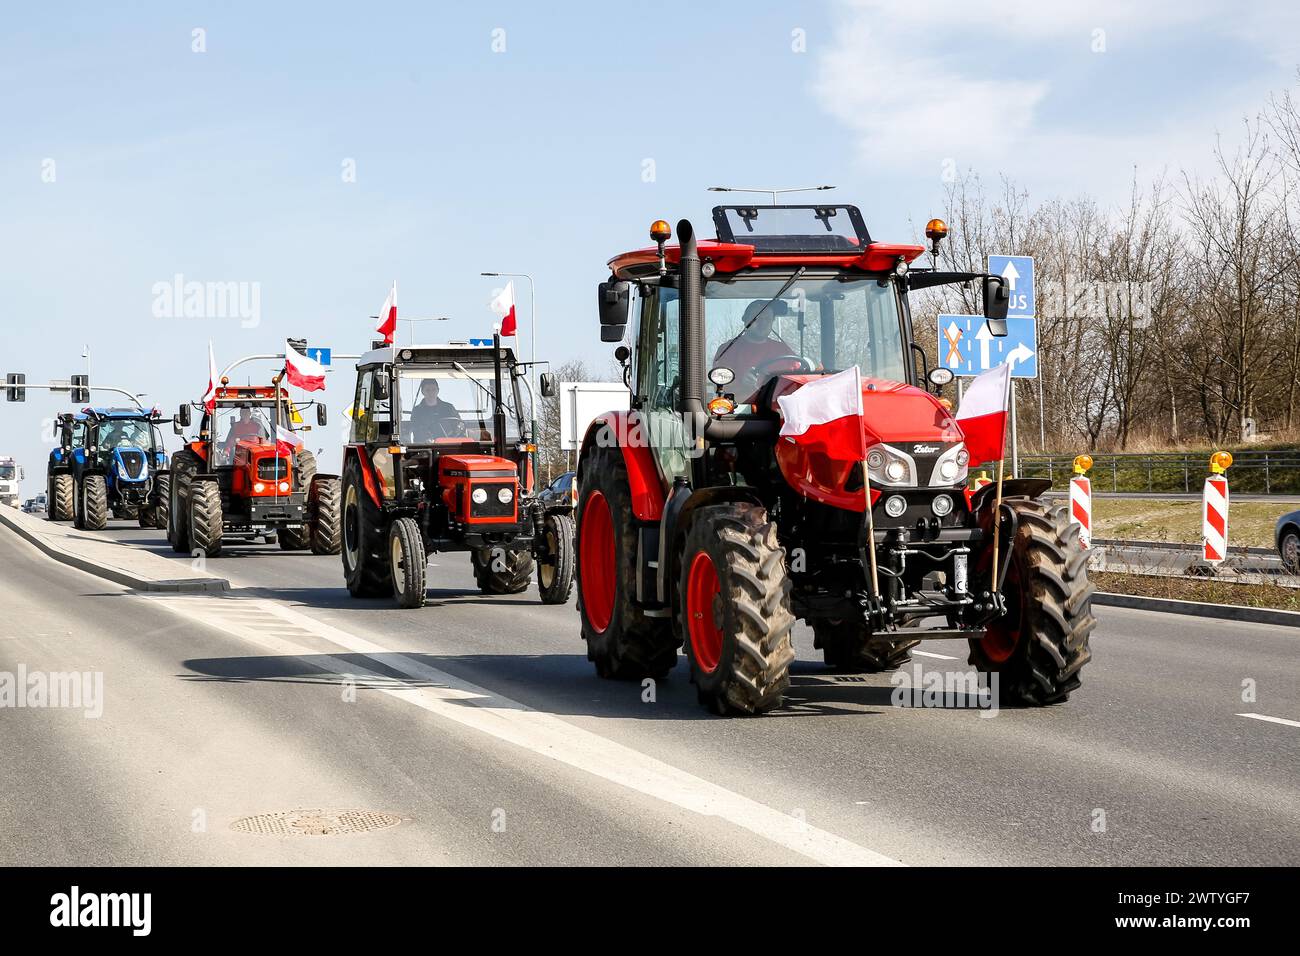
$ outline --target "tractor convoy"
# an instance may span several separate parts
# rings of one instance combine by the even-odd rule
[[[631,395],[630,409],[598,415],[582,437],[575,471],[542,488],[537,471],[538,400],[556,395],[555,377],[519,360],[500,338],[434,345],[393,345],[392,327],[357,360],[341,476],[321,474],[302,439],[304,410],[315,406],[317,427],[328,422],[323,403],[291,401],[288,385],[322,389],[325,375],[305,376],[290,342],[284,369],[266,385],[235,386],[215,371],[203,401],[182,404],[172,422],[178,436],[200,415],[198,432],[167,460],[154,411],[90,407],[58,417],[47,477],[48,517],[102,530],[112,516],[163,529],[174,552],[215,557],[232,541],[276,540],[281,549],[340,555],[346,588],[353,598],[386,598],[407,609],[425,605],[430,555],[465,551],[479,589],[489,595],[522,594],[535,579],[542,604],[565,605],[576,587],[580,634],[597,675],[612,679],[662,679],[684,655],[701,704],[717,714],[761,713],[780,705],[789,683],[793,625],[804,621],[829,667],[850,673],[897,669],[923,640],[965,638],[972,663],[1002,701],[1041,706],[1065,701],[1079,685],[1094,623],[1084,549],[1065,509],[1045,501],[1046,479],[969,480],[971,466],[1004,456],[987,454],[941,393],[952,372],[930,365],[913,332],[910,294],[956,282],[982,292],[984,335],[1005,336],[1008,294],[1002,277],[924,267],[925,246],[877,242],[850,205],[738,205],[713,208],[714,239],[698,238],[690,221],[653,223],[650,247],[616,255],[597,291],[601,341],[613,344]],[[802,422],[809,408],[846,437],[818,444]],[[926,227],[934,262],[947,226],[935,219]]]

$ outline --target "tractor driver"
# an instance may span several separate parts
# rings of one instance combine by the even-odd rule
[[[776,359],[787,357],[791,363],[797,361],[797,351],[777,335],[772,336],[775,317],[790,314],[785,301],[754,300],[746,308],[743,315],[743,326],[741,332],[718,348],[711,367],[727,367],[735,373],[734,394],[741,400],[752,395],[779,368]]]
[[[221,446],[223,460],[228,462],[233,460],[233,456],[236,443],[241,440],[258,440],[269,438],[267,431],[262,422],[254,418],[252,406],[242,404],[239,409],[238,419],[231,424],[226,437]]]
[[[466,435],[464,423],[454,405],[439,398],[440,385],[436,377],[422,380],[419,390],[420,400],[411,411],[410,428],[415,443],[428,443],[440,438],[459,437]]]

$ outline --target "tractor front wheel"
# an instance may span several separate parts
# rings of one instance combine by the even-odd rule
[[[572,516],[562,513],[553,513],[546,516],[544,524],[544,548],[537,560],[537,573],[539,592],[543,604],[557,605],[566,603],[572,591],[575,561],[574,552],[574,528]]]
[[[1087,553],[1080,544],[1077,525],[1072,525],[1066,509],[1029,499],[1010,499],[1003,503],[1014,511],[1017,521],[1006,578],[1001,588],[1008,605],[1007,613],[989,625],[983,637],[970,639],[970,664],[997,676],[1000,699],[1039,707],[1065,701],[1080,684],[1079,671],[1090,660],[1089,635],[1097,623],[1091,613],[1092,588],[1087,579]]]
[[[74,508],[74,481],[71,474],[54,474],[51,478],[47,495],[47,518],[52,521],[65,521],[72,520]]]
[[[428,556],[424,547],[419,526],[413,518],[404,517],[394,520],[389,529],[389,562],[394,594],[400,607],[410,609],[424,606],[426,598],[426,579]]]
[[[830,620],[813,621],[814,646],[822,650],[826,665],[844,673],[877,673],[896,669],[910,661],[912,649],[919,644],[919,640],[895,640],[882,635],[874,635],[865,622]]]
[[[167,539],[175,553],[188,554],[190,550],[189,503],[190,488],[194,477],[201,469],[203,461],[189,449],[176,452],[172,459],[171,479],[168,490],[167,521]]]
[[[210,479],[191,483],[189,497],[189,520],[190,536],[193,550],[206,557],[216,557],[221,553],[223,542],[224,518],[220,490],[216,482]]]
[[[314,503],[309,524],[312,553],[319,555],[330,555],[339,554],[341,550],[341,480],[331,476],[319,476],[314,480],[309,491]]]
[[[471,560],[476,583],[482,593],[503,595],[521,593],[527,590],[530,583],[534,565],[532,554],[526,551],[511,551],[495,547],[471,552]]]
[[[355,457],[351,457],[345,470],[342,489],[341,542],[340,550],[346,583],[350,594],[355,598],[383,597],[392,593],[393,586],[388,555],[384,551],[388,533],[382,510],[374,503],[365,487],[361,464]]]
[[[79,492],[80,503],[78,527],[90,530],[101,530],[107,526],[109,512],[106,480],[103,475],[85,475],[80,483]]]
[[[692,517],[682,556],[680,587],[680,625],[700,702],[717,714],[758,713],[779,706],[789,681],[788,670],[795,656],[790,636],[795,619],[791,611],[784,549],[778,544],[775,524],[769,521],[765,509],[753,503],[733,503],[701,507]]]

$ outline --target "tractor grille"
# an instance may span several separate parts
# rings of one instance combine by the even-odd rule
[[[136,450],[119,451],[119,457],[128,476],[132,479],[139,479],[144,470],[145,462],[145,458],[143,452]]]
[[[257,475],[259,479],[273,481],[287,478],[290,473],[290,462],[288,458],[269,458],[258,460]]]
[[[482,483],[476,482],[471,485],[471,490],[482,488],[488,493],[487,501],[481,503],[473,502],[472,497],[470,504],[470,516],[476,518],[491,518],[510,517],[515,514],[516,503],[513,497],[510,501],[503,503],[499,501],[498,496],[499,491],[504,488],[513,492],[517,490],[514,482],[504,483]]]

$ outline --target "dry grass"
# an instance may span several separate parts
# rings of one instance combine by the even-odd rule
[[[1140,499],[1094,497],[1093,504],[1094,537],[1169,542],[1197,545],[1201,543],[1202,506],[1200,500]],[[1293,505],[1251,501],[1236,501],[1229,505],[1229,545],[1271,548],[1275,546],[1274,531],[1277,519],[1283,514],[1294,509]]]
[[[1300,611],[1300,589],[1266,585],[1230,583],[1212,580],[1156,575],[1140,575],[1109,572],[1089,573],[1089,579],[1099,591],[1122,594],[1249,607]]]

